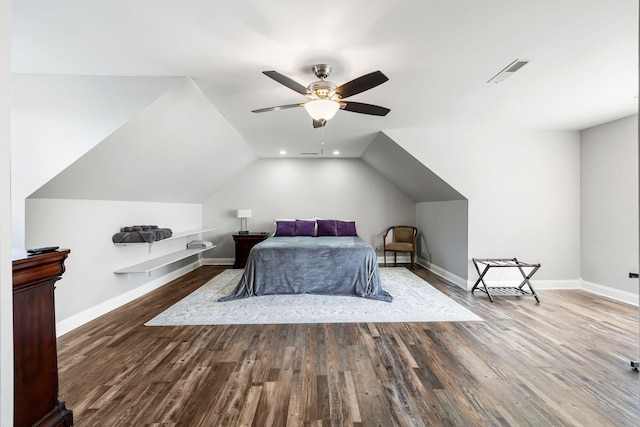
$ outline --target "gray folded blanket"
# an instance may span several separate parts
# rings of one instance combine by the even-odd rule
[[[169,228],[160,228],[156,225],[135,225],[133,226],[127,226],[121,227],[120,232],[113,234],[112,239],[113,243],[152,243],[152,242],[168,238],[172,236],[172,230]]]

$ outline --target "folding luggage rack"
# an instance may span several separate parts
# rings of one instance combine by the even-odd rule
[[[509,259],[482,259],[472,258],[475,267],[479,275],[478,279],[471,290],[471,294],[477,289],[487,294],[491,302],[493,302],[493,295],[498,296],[533,296],[540,303],[540,299],[531,284],[530,279],[541,266],[539,263],[535,264],[526,263],[519,261],[515,258]],[[524,280],[516,287],[507,287],[503,286],[495,287],[490,287],[486,285],[484,278],[489,269],[494,267],[499,268],[518,268]],[[524,268],[533,268],[527,275]],[[485,266],[481,273],[479,263]],[[528,285],[528,290],[524,287]],[[478,287],[481,283],[482,287]]]

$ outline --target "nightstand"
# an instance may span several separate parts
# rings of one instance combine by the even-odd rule
[[[256,244],[264,240],[269,236],[269,232],[252,232],[245,234],[234,234],[233,238],[235,242],[235,260],[233,268],[244,268],[250,251]]]

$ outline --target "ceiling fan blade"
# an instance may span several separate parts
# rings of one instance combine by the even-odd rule
[[[335,91],[341,98],[346,98],[365,91],[377,86],[387,81],[388,79],[381,71],[376,71],[362,76],[346,83],[337,88]]]
[[[313,127],[316,128],[322,127],[326,126],[327,121],[325,120],[317,120],[313,119]]]
[[[275,111],[285,109],[291,108],[300,107],[304,106],[303,102],[298,104],[292,104],[277,106],[265,108],[254,110],[251,111],[254,113],[259,113],[271,111]]]
[[[307,88],[299,83],[293,80],[286,76],[275,71],[263,71],[263,74],[271,78],[281,84],[301,94],[306,96],[309,92]]]
[[[372,115],[380,116],[384,116],[390,112],[390,109],[383,107],[375,105],[363,103],[353,102],[341,102],[341,109],[348,111],[365,114]]]

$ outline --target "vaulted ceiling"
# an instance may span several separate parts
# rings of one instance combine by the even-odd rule
[[[12,65],[14,73],[62,75],[159,77],[164,76],[188,76],[212,105],[212,122],[219,122],[218,113],[260,157],[275,157],[284,149],[291,157],[318,150],[323,141],[327,150],[339,150],[344,157],[360,157],[380,130],[428,126],[454,126],[492,123],[503,127],[572,130],[583,129],[638,112],[638,0],[452,0],[359,0],[344,2],[261,1],[221,2],[190,0],[175,2],[140,0],[130,2],[57,0],[21,0],[13,3]],[[382,105],[392,110],[385,118],[340,111],[324,129],[314,129],[303,107],[255,115],[253,109],[305,101],[304,97],[261,74],[263,70],[276,70],[304,85],[316,80],[310,69],[316,63],[328,63],[334,68],[329,80],[340,84],[372,71],[381,70],[390,81],[353,97],[354,101]],[[495,84],[486,82],[516,58],[531,61],[503,83]]]

